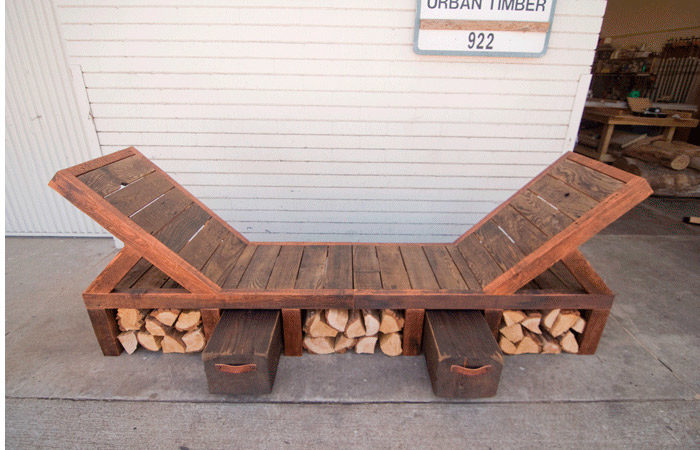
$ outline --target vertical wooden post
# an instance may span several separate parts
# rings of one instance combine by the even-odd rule
[[[119,330],[116,318],[115,311],[110,309],[87,309],[93,328],[95,334],[101,349],[105,356],[119,356],[122,351],[122,347],[117,338],[119,334]]]
[[[583,315],[586,320],[586,325],[583,333],[580,339],[579,346],[579,354],[594,354],[603,332],[610,311],[609,309],[602,310],[585,310]]]
[[[484,314],[485,318],[493,334],[495,339],[498,340],[499,330],[499,326],[502,318],[503,310],[493,309],[485,309]]]
[[[604,161],[610,142],[611,138],[613,134],[615,125],[609,124],[603,126],[603,130],[598,148],[598,154],[597,159],[600,161]]]
[[[666,142],[671,142],[674,136],[676,130],[676,126],[669,126],[664,129],[663,134],[663,140]]]
[[[405,320],[403,332],[403,354],[407,356],[413,356],[418,355],[421,351],[423,330],[423,326],[425,311],[424,309],[405,309]]]
[[[302,356],[302,334],[301,309],[282,309],[283,334],[284,340],[284,354],[287,356]]]
[[[203,328],[207,341],[210,339],[213,332],[220,319],[221,313],[221,309],[202,309],[201,312],[202,322]]]

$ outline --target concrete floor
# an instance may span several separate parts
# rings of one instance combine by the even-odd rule
[[[208,394],[199,355],[161,355],[143,351],[110,359],[101,356],[80,297],[80,293],[116,253],[110,239],[7,238],[6,247],[6,441],[9,448],[68,447],[228,448],[233,447],[419,447],[436,448],[467,447],[662,447],[697,448],[700,444],[700,337],[700,228],[679,223],[682,215],[700,215],[699,200],[668,200],[651,198],[583,246],[582,251],[618,296],[596,355],[527,355],[507,357],[497,397],[475,401],[447,401],[433,397],[423,357],[395,357],[354,355],[282,357],[273,394],[255,398],[230,398]]]

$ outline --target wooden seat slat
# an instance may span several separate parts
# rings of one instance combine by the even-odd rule
[[[151,266],[132,286],[133,289],[137,289],[141,290],[148,289],[155,289],[163,287],[165,283],[170,277],[155,266]]]
[[[118,190],[121,186],[126,185],[139,179],[149,173],[153,172],[156,169],[146,160],[138,155],[134,155],[84,173],[76,177],[102,197]]]
[[[320,289],[324,281],[328,247],[324,245],[312,245],[304,247],[303,254],[295,285],[295,289]]]
[[[624,183],[603,173],[597,171],[573,161],[564,159],[560,161],[551,168],[550,175],[578,189],[599,202],[607,197],[622,187]]]
[[[537,249],[547,240],[547,236],[538,228],[529,221],[521,214],[511,206],[509,205],[494,215],[492,220],[508,234],[514,241],[517,246],[525,253],[529,253]]]
[[[183,259],[199,270],[201,270],[228,234],[228,231],[223,226],[213,219],[209,218],[201,229],[178,253]]]
[[[595,207],[598,203],[596,200],[582,193],[573,187],[554,177],[547,175],[533,184],[530,190],[545,200],[571,218],[575,220],[582,216]]]
[[[520,213],[540,230],[545,233],[548,237],[552,237],[565,229],[574,221],[562,212],[554,208],[534,193],[528,190],[521,193],[514,198],[510,205]]]
[[[334,245],[328,247],[328,253],[326,269],[326,274],[323,287],[326,289],[353,289],[352,256],[352,245]]]
[[[379,269],[379,259],[378,261],[376,246],[372,245],[353,245],[353,280],[355,289],[370,290],[382,290],[381,276]]]
[[[503,232],[493,221],[488,221],[473,234],[477,237],[503,271],[508,270],[520,261],[525,256],[522,252]]]
[[[176,189],[171,189],[131,217],[133,221],[149,234],[155,233],[188,207],[193,202]]]
[[[553,290],[562,289],[566,287],[564,283],[549,269],[536,277],[532,282],[539,289],[549,290]]]
[[[287,245],[282,247],[276,260],[267,284],[267,289],[290,289],[294,288],[297,277],[304,248],[302,245]]]
[[[399,246],[400,250],[409,279],[412,288],[420,290],[434,290],[439,289],[439,285],[437,281],[423,249],[422,246]]]
[[[440,288],[454,290],[468,290],[468,287],[448,251],[445,246],[424,246],[423,249],[430,264],[432,271],[436,278]]]
[[[560,261],[553,265],[550,270],[553,273],[561,280],[566,288],[573,291],[584,291],[583,287],[578,281],[567,267]]]
[[[467,289],[471,291],[476,291],[480,289],[481,285],[480,283],[469,266],[461,252],[456,245],[448,245],[446,248],[467,286]]]
[[[239,289],[265,289],[266,287],[276,260],[282,246],[274,245],[261,245],[257,247],[248,267],[244,273],[238,286]]]
[[[395,290],[405,290],[411,288],[409,278],[404,266],[403,260],[398,245],[389,245],[387,246],[377,246],[377,255],[379,262],[382,285],[382,289]]]
[[[151,172],[142,178],[131,183],[122,189],[116,191],[104,198],[116,208],[125,215],[130,216],[175,186],[163,175],[157,172]]]
[[[475,235],[471,234],[466,236],[464,240],[459,243],[458,247],[469,267],[473,272],[482,288],[494,279],[503,273],[503,271],[490,254],[483,246],[479,239]]]
[[[246,245],[243,249],[235,264],[231,267],[231,271],[226,276],[222,287],[229,289],[236,288],[239,284],[243,275],[251,262],[258,246],[254,244],[252,245]]]
[[[123,290],[131,288],[143,275],[147,271],[152,267],[152,264],[142,257],[126,274],[115,286],[115,290]]]
[[[177,254],[205,224],[211,218],[208,214],[196,204],[191,204],[190,206],[161,229],[153,235],[168,248]]]
[[[237,261],[246,246],[236,235],[230,233],[224,238],[202,270],[202,273],[217,284],[221,286],[224,281],[226,276],[230,273]]]

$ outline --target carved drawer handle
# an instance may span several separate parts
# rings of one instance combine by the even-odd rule
[[[256,369],[256,364],[253,363],[249,364],[238,365],[220,364],[215,364],[215,368],[220,371],[225,373],[236,374],[241,374],[257,370]]]
[[[475,376],[482,375],[488,372],[492,369],[492,365],[488,364],[477,368],[470,368],[466,367],[466,360],[464,366],[454,365],[450,366],[450,371],[461,375],[470,376]]]

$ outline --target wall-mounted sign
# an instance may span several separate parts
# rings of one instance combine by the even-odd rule
[[[416,53],[423,54],[502,56],[541,56],[546,52],[555,4],[555,0],[418,0],[414,48]]]

